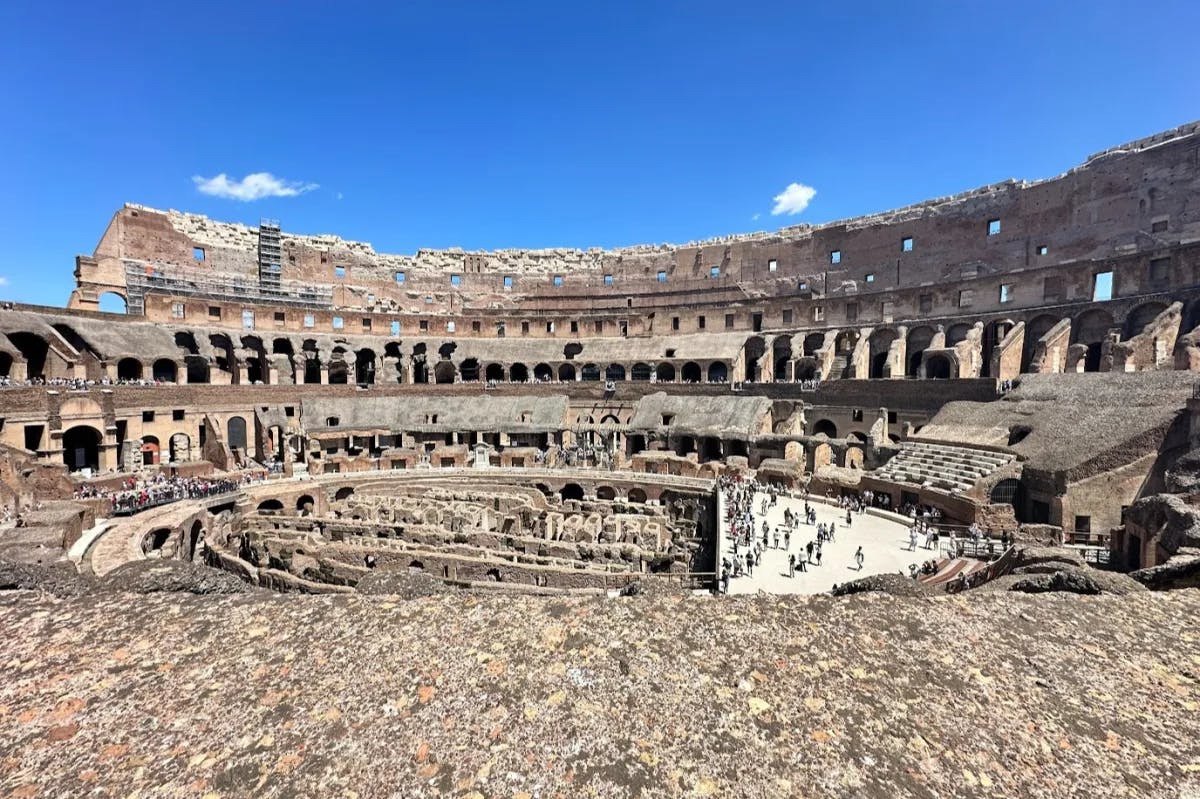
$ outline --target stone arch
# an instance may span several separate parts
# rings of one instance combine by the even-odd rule
[[[505,379],[505,371],[503,366],[498,363],[489,363],[485,370],[485,380],[492,382],[503,382]]]
[[[825,335],[823,332],[809,333],[805,336],[803,344],[803,351],[805,356],[814,356],[819,349],[824,345]]]
[[[371,348],[363,348],[358,351],[355,356],[355,381],[357,385],[370,385],[375,383],[376,371],[376,354]]]
[[[433,370],[436,384],[450,384],[454,383],[456,375],[456,369],[452,361],[443,360],[436,363]]]
[[[1090,344],[1103,342],[1113,325],[1113,319],[1111,313],[1104,309],[1092,309],[1082,313],[1072,321],[1070,341],[1074,343]]]
[[[529,369],[524,363],[518,362],[511,365],[509,372],[510,381],[520,383],[528,382],[529,377]]]
[[[655,372],[656,382],[674,382],[676,378],[676,368],[670,363],[664,362],[657,365]]]
[[[833,451],[831,446],[826,443],[820,443],[813,449],[813,472],[824,466],[830,465],[833,460]]]
[[[309,494],[303,494],[296,499],[295,506],[296,512],[300,515],[313,515],[315,508],[315,500],[313,496]]]
[[[773,360],[773,380],[778,381],[784,381],[789,380],[788,367],[792,357],[792,335],[781,335],[776,337],[772,344]]]
[[[1025,327],[1021,371],[1028,372],[1032,367],[1032,362],[1039,340],[1059,322],[1061,318],[1048,314],[1042,314],[1028,321]]]
[[[949,348],[965,340],[971,329],[971,325],[964,323],[958,323],[949,327],[946,332],[946,347]]]
[[[724,383],[728,381],[729,370],[727,364],[721,361],[714,361],[709,365],[707,377],[709,383]]]
[[[925,377],[929,379],[949,379],[953,377],[953,366],[949,358],[941,354],[936,354],[927,357],[925,360]]]
[[[919,375],[921,362],[925,351],[931,344],[936,332],[933,327],[926,325],[920,325],[910,330],[906,339],[906,353],[907,361],[905,365],[905,374],[909,377],[915,377]]]
[[[683,382],[688,383],[698,383],[702,381],[702,370],[698,363],[690,361],[683,365],[681,372]]]
[[[580,376],[583,381],[599,381],[601,378],[601,370],[595,363],[588,363],[583,365],[580,371]]]
[[[858,332],[853,330],[846,330],[839,333],[835,341],[835,350],[837,355],[848,355],[852,354],[858,342],[859,336]]]
[[[837,428],[834,422],[828,419],[819,419],[813,425],[813,436],[823,435],[831,439],[837,438]]]
[[[258,505],[256,510],[260,513],[278,513],[283,511],[283,503],[278,499],[273,498],[262,501]]]
[[[245,418],[238,416],[232,416],[227,422],[227,444],[230,449],[246,449],[247,445],[247,424]]]
[[[616,490],[611,486],[600,486],[596,488],[596,495],[598,499],[611,501],[616,499]]]
[[[608,366],[605,371],[605,379],[612,381],[623,381],[626,377],[626,371],[624,366],[620,364],[614,363]]]
[[[998,481],[992,488],[989,497],[990,504],[1007,504],[1016,507],[1018,504],[1018,498],[1020,491],[1021,485],[1019,480],[1014,478],[1009,478]]]
[[[538,382],[549,382],[553,380],[554,372],[552,368],[549,364],[543,362],[536,365],[533,371],[534,379]]]
[[[347,499],[355,494],[355,490],[353,486],[345,486],[338,488],[334,495],[334,501],[342,501]]]
[[[571,382],[576,380],[576,371],[574,365],[567,363],[563,363],[558,370],[558,379],[562,382]]]
[[[19,351],[27,366],[27,377],[31,379],[45,377],[46,360],[49,350],[48,344],[44,338],[35,334],[23,331],[6,334],[8,338]]]
[[[759,382],[762,378],[760,360],[766,352],[766,346],[765,339],[761,336],[752,336],[746,342],[743,349],[744,380],[748,382]]]
[[[328,364],[328,383],[332,385],[345,385],[349,383],[349,369],[348,365],[344,359],[340,357],[333,357]]]
[[[641,503],[645,503],[647,500],[647,495],[644,489],[636,487],[628,489],[627,498],[630,502]]]
[[[173,532],[168,528],[157,528],[147,533],[143,538],[141,548],[144,554],[149,554],[152,552],[162,552],[169,542]]]
[[[847,448],[844,454],[843,465],[846,468],[861,470],[863,466],[864,457],[863,448],[851,446]]]
[[[318,357],[306,357],[304,364],[303,384],[320,384],[322,380],[321,362]]]
[[[141,438],[140,453],[142,466],[149,466],[158,465],[160,461],[160,443],[158,437],[151,435],[146,435]]]
[[[1140,334],[1147,325],[1154,321],[1156,317],[1166,310],[1168,306],[1161,302],[1148,302],[1135,307],[1127,314],[1125,323],[1124,338],[1129,339]]]
[[[564,485],[560,491],[560,497],[564,500],[582,500],[584,496],[583,488],[577,483],[572,482]]]
[[[190,436],[184,432],[178,432],[171,435],[169,442],[169,459],[173,462],[182,462],[190,460],[191,452],[191,445]]]
[[[105,291],[98,298],[98,310],[105,313],[124,314],[128,314],[128,300],[124,293],[117,291]]]
[[[784,451],[784,458],[789,461],[796,462],[802,462],[804,458],[804,449],[802,443],[797,441],[790,441],[785,444]]]
[[[67,430],[63,436],[63,457],[69,471],[77,471],[85,469],[90,469],[94,472],[99,469],[99,455],[103,434],[95,428],[87,425],[78,425]]]
[[[177,374],[177,366],[175,361],[169,359],[161,358],[154,361],[152,365],[152,377],[154,381],[159,382],[172,383],[176,382]]]
[[[462,382],[478,382],[480,373],[480,365],[478,359],[474,358],[467,358],[461,363],[459,371]]]
[[[650,380],[652,371],[649,365],[642,362],[637,362],[631,368],[630,373],[630,377],[633,381],[646,382]]]
[[[143,364],[138,359],[127,357],[119,360],[117,366],[117,376],[119,380],[125,380],[136,381],[142,379],[143,371]]]

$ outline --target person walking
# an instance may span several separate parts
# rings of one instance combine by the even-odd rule
[[[859,546],[856,551],[854,556],[857,566],[857,567],[860,572],[863,568],[865,557],[861,546]]]
[[[795,571],[796,567],[796,558],[795,554],[789,554],[789,578],[794,578]]]

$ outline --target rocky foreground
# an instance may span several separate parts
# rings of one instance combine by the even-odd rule
[[[1200,590],[1103,596],[994,594],[926,599],[883,596],[727,599],[649,595],[603,600],[444,594],[405,601],[385,596],[297,596],[259,592],[225,595],[99,593],[65,599],[17,589],[0,593],[0,797],[112,796],[609,797],[644,796],[802,797],[1007,796],[1038,797],[1200,796]]]

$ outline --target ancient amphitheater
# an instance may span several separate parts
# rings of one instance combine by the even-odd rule
[[[63,309],[5,302],[0,323],[0,658],[0,796],[1200,796],[1200,129],[1195,123],[1100,152],[1053,179],[1003,182],[867,217],[691,243],[606,250],[430,251],[394,256],[333,235],[295,235],[270,219],[253,228],[130,203],[116,210],[91,254],[76,257],[75,288]],[[103,295],[118,295],[127,313],[100,312]]]

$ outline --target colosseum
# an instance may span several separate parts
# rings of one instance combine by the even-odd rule
[[[874,215],[690,243],[614,249],[378,252],[368,242],[286,231],[286,219],[249,226],[130,203],[116,210],[91,253],[78,255],[65,308],[6,303],[0,311],[0,589],[0,675],[0,792],[13,796],[122,795],[169,785],[168,795],[757,796],[1183,796],[1200,784],[1200,599],[1200,122],[1101,151],[1055,178],[1006,181]],[[118,296],[125,313],[101,312],[105,295]]]

